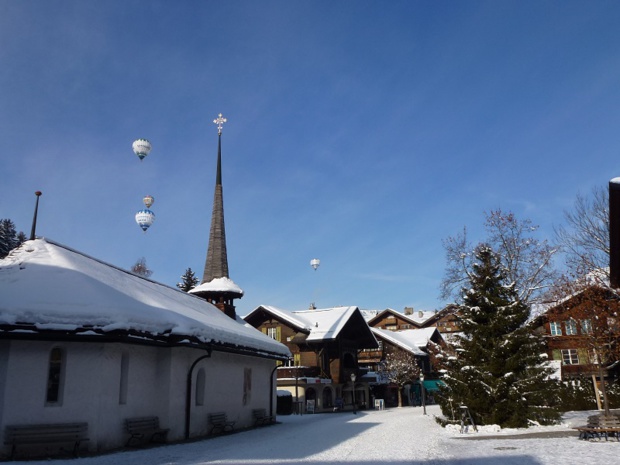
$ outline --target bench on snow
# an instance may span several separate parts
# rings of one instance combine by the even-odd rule
[[[160,428],[159,419],[157,416],[147,416],[149,417],[129,418],[125,420],[125,426],[130,436],[125,446],[134,446],[146,443],[155,442],[166,442],[167,436],[169,429]]]
[[[227,416],[225,412],[217,412],[208,414],[208,422],[211,427],[210,434],[215,434],[218,432],[222,432],[233,431],[235,422],[233,421],[228,421]]]
[[[606,442],[609,437],[614,437],[620,442],[620,416],[616,415],[595,415],[588,417],[588,425],[575,427],[573,429],[578,430],[580,434],[579,438],[581,439],[593,441],[599,441],[605,438]]]
[[[71,451],[74,457],[78,455],[80,446],[83,441],[88,441],[88,423],[59,423],[53,424],[14,425],[6,427],[4,444],[11,445],[11,457],[12,459],[18,446],[28,446],[67,445],[71,447]],[[66,450],[60,446],[56,451],[55,455]]]
[[[255,426],[260,426],[272,424],[275,420],[274,416],[266,414],[266,409],[262,408],[260,409],[254,409],[252,412]]]

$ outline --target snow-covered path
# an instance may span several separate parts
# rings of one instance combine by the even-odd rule
[[[508,431],[490,437],[491,433],[475,433],[463,435],[445,430],[434,421],[432,414],[439,414],[437,406],[428,406],[428,416],[423,416],[421,407],[359,412],[356,416],[350,412],[297,416],[278,416],[279,424],[190,443],[119,452],[100,456],[68,460],[29,462],[29,465],[108,465],[131,464],[166,465],[233,465],[292,464],[319,465],[331,464],[394,465],[600,465],[617,463],[620,452],[620,443],[615,441],[594,443],[578,440],[577,435],[570,427],[582,423],[588,412],[573,414],[560,426]],[[528,437],[524,433],[544,433],[550,432],[567,436],[554,438]],[[516,434],[522,438],[507,437]]]

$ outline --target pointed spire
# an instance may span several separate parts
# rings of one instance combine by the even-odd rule
[[[216,278],[229,277],[227,255],[223,201],[223,191],[221,169],[221,144],[222,124],[227,121],[220,113],[218,118],[213,121],[218,125],[218,148],[216,180],[208,248],[202,283],[209,282]]]
[[[222,125],[227,121],[220,112],[219,117],[213,121],[218,127],[218,147],[216,180],[208,248],[203,277],[200,285],[190,291],[190,293],[203,297],[215,305],[232,318],[236,318],[235,308],[232,300],[243,297],[243,292],[229,277],[224,216],[221,162],[221,143]]]
[[[213,196],[213,211],[211,214],[211,230],[209,233],[209,246],[207,250],[207,256],[202,282],[207,283],[217,278],[228,278],[228,255],[226,249],[226,228],[224,224],[224,195],[222,185],[222,130],[218,126],[217,171],[215,182],[215,192]]]

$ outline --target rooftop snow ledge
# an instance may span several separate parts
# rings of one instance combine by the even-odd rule
[[[204,283],[190,290],[189,293],[195,293],[207,291],[212,292],[230,292],[238,294],[243,295],[243,290],[229,278],[225,277],[216,278],[211,281],[207,283]]]

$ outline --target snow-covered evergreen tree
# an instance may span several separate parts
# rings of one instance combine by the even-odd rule
[[[445,415],[449,416],[463,405],[468,407],[475,421],[480,424],[497,424],[503,427],[527,427],[530,421],[546,424],[559,420],[559,413],[555,407],[559,402],[557,381],[550,379],[551,370],[545,366],[546,357],[543,341],[528,325],[529,309],[518,297],[513,283],[507,283],[498,255],[487,245],[482,244],[475,249],[475,261],[469,274],[469,288],[463,288],[460,309],[462,335],[457,338],[455,353],[446,361],[445,386],[441,389],[440,404]]]
[[[196,277],[192,269],[188,267],[185,272],[181,277],[182,281],[176,284],[177,287],[185,292],[189,292],[192,289],[197,285],[199,281]]]
[[[7,256],[9,252],[19,246],[25,239],[23,232],[17,233],[14,223],[9,219],[0,219],[0,258],[3,258]]]

